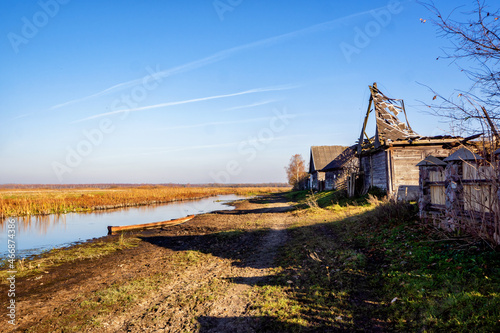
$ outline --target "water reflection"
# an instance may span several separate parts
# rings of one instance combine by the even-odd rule
[[[52,228],[56,227],[65,227],[66,221],[66,214],[56,214],[52,215],[43,215],[29,216],[17,217],[17,233],[30,233],[35,232],[39,235],[44,235],[48,233]],[[5,225],[6,220],[2,221],[2,227],[4,223]]]
[[[218,210],[228,210],[234,207],[223,204],[243,197],[232,195],[224,195],[199,200],[178,202],[163,204],[105,210],[83,213],[75,213],[20,217],[16,218],[17,222],[16,242],[17,256],[21,257],[33,254],[37,254],[49,249],[68,245],[79,241],[83,241],[106,235],[108,225],[117,226],[156,222],[178,218],[193,214],[198,214]],[[0,221],[0,253],[4,259],[7,252],[7,219]]]

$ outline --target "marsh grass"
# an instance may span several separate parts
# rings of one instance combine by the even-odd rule
[[[13,190],[0,190],[0,218],[15,216],[34,215],[61,214],[72,212],[81,212],[153,204],[196,199],[207,197],[227,194],[248,195],[254,195],[284,191],[284,188],[264,187],[249,187],[233,188],[191,187],[144,186],[146,187],[136,187],[113,189],[97,189],[93,188],[65,189]]]

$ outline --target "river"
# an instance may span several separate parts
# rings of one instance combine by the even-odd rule
[[[107,226],[119,226],[157,222],[179,218],[194,214],[200,214],[220,210],[230,210],[235,208],[226,203],[245,197],[234,195],[221,195],[219,196],[196,200],[153,205],[96,211],[87,213],[73,213],[23,217],[15,218],[16,230],[15,238],[16,246],[16,257],[20,258],[41,253],[50,249],[62,247],[107,235]],[[8,252],[7,244],[8,226],[6,218],[1,225],[0,244],[0,254],[4,259]]]

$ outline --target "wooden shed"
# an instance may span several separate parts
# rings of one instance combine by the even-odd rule
[[[367,111],[357,147],[357,156],[359,160],[359,173],[361,188],[358,192],[365,192],[372,187],[377,187],[386,191],[388,195],[406,200],[416,200],[418,196],[419,174],[418,163],[430,155],[437,157],[446,157],[450,154],[450,150],[467,140],[461,137],[445,136],[423,137],[413,131],[408,122],[403,100],[390,98],[386,96],[378,90],[375,82],[370,88],[371,94]],[[375,113],[375,135],[369,138],[366,132],[366,127],[371,113]],[[404,115],[406,122],[401,122],[398,117],[400,113]]]
[[[345,150],[346,146],[338,146],[312,146],[310,152],[309,172],[310,176],[310,183],[309,185],[311,189],[319,191],[328,190],[332,189],[330,185],[327,187],[325,183],[325,171],[323,171],[324,167],[328,165],[331,162],[340,154]]]
[[[358,171],[358,159],[355,157],[357,145],[353,145],[353,146],[345,148],[335,159],[322,169],[325,173],[325,188],[335,189],[348,190],[348,181],[349,177],[353,177]]]

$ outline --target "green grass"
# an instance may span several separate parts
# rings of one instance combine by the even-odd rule
[[[18,260],[16,262],[17,277],[24,277],[39,274],[52,267],[62,265],[66,263],[78,260],[92,259],[111,254],[111,253],[122,250],[129,247],[133,247],[138,245],[140,241],[138,238],[125,236],[121,234],[116,241],[99,241],[79,244],[66,248],[53,249],[42,254],[27,258]],[[8,261],[4,259],[0,263],[0,278],[3,283],[7,283],[5,279],[8,275]]]
[[[316,206],[320,208],[325,208],[330,209],[335,206],[345,207],[350,205],[359,206],[364,206],[368,204],[370,197],[381,197],[382,195],[380,190],[376,188],[369,190],[368,194],[351,198],[347,198],[345,191],[339,190],[316,192],[308,190],[287,192],[283,195],[290,200],[295,201],[298,208],[313,208]]]
[[[481,242],[473,243],[457,240],[450,241],[445,234],[435,232],[432,227],[419,225],[415,205],[387,202],[381,203],[371,198],[371,202],[377,204],[373,210],[338,221],[312,225],[305,219],[289,230],[289,242],[282,248],[278,261],[279,269],[271,285],[255,286],[252,290],[252,296],[256,301],[254,308],[258,315],[267,318],[266,328],[270,330],[304,331],[317,330],[340,330],[357,331],[372,330],[377,327],[384,331],[417,332],[451,331],[456,332],[492,332],[500,329],[500,255]],[[305,193],[294,193],[295,198],[305,198]],[[341,213],[349,206],[336,208]],[[325,193],[321,198],[328,198],[331,194]]]
[[[429,242],[429,235],[416,224],[408,223],[381,231],[379,235],[365,244],[369,246],[388,247],[389,266],[384,270],[383,280],[388,289],[398,290],[398,301],[389,317],[398,329],[411,329],[448,330],[465,332],[476,331],[492,331],[500,329],[500,254],[492,251],[483,244],[462,244],[458,242]]]

